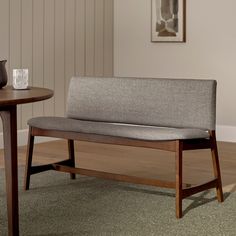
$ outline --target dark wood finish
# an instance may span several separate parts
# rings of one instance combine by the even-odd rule
[[[74,140],[68,140],[68,149],[69,159],[72,167],[75,167],[75,161],[74,146]],[[70,173],[70,175],[71,179],[75,179],[76,177],[77,176],[73,173]]]
[[[189,140],[184,140],[183,145],[183,150],[194,150],[203,149],[207,149],[211,148],[211,140],[209,139],[193,139]]]
[[[29,103],[45,100],[51,98],[53,95],[53,91],[48,89],[42,88],[33,87],[29,87],[29,89],[21,90],[14,90],[12,86],[8,86],[0,90],[0,106],[13,105]]]
[[[175,161],[176,167],[176,216],[178,219],[182,217],[182,189],[183,189],[182,185],[183,181],[182,166],[183,165],[182,160],[183,145],[182,141],[177,140],[176,143],[176,151],[175,155],[176,159]]]
[[[216,179],[213,180],[208,182],[204,184],[188,188],[184,189],[183,188],[182,195],[182,199],[186,198],[199,192],[205,191],[205,190],[213,188],[217,186],[218,184],[218,180]]]
[[[220,169],[215,136],[213,131],[210,132],[210,139],[181,140],[167,141],[147,141],[125,138],[109,136],[100,135],[58,131],[38,129],[33,126],[30,130],[32,136],[47,136],[71,140],[75,140],[109,144],[142,147],[157,149],[175,152],[176,170],[176,181],[174,182],[163,181],[117,174],[72,167],[71,163],[64,165],[57,163],[36,167],[31,167],[31,169],[39,168],[38,171],[53,169],[59,171],[96,177],[133,183],[157,186],[161,187],[174,188],[176,189],[176,218],[182,218],[182,200],[194,194],[211,188],[216,188],[219,202],[223,201],[222,187],[220,175]],[[192,187],[188,187],[183,184],[183,150],[194,150],[196,149],[212,149],[213,156],[213,162],[215,177],[215,179],[203,184]],[[69,144],[69,153],[71,152]],[[74,153],[72,158],[74,160]],[[74,152],[74,146],[73,148],[73,154]]]
[[[2,119],[3,125],[4,149],[5,164],[6,180],[7,200],[8,220],[8,236],[19,236],[19,221],[18,198],[18,184],[17,161],[17,117],[16,106],[19,104],[34,102],[44,100],[49,98],[53,96],[53,91],[47,89],[37,88],[31,88],[27,90],[13,90],[12,87],[7,87],[0,90],[0,114]],[[31,166],[30,159],[28,159],[29,163],[28,169]],[[28,182],[30,177],[28,176]]]
[[[217,192],[217,197],[219,202],[223,202],[224,201],[222,187],[222,183],[220,169],[219,158],[218,154],[218,150],[217,146],[216,139],[215,131],[210,131],[211,143],[212,144],[211,149],[213,165],[214,173],[215,177],[217,180],[216,190]]]
[[[9,107],[5,107],[5,111],[0,111],[0,113],[2,120],[3,125],[4,147],[5,168],[6,180],[7,203],[8,215],[8,236],[15,236],[19,235],[19,231],[18,198],[18,185],[17,154],[17,129],[16,110],[16,106],[11,106]]]
[[[133,176],[123,175],[94,170],[72,167],[71,164],[70,160],[66,159],[68,160],[60,161],[55,163],[36,166],[31,166],[29,171],[30,175],[32,175],[46,171],[52,170],[56,170],[62,172],[78,174],[88,176],[100,178],[104,179],[113,180],[132,183],[138,184],[142,184],[154,186],[157,186],[165,188],[171,188],[175,189],[177,187],[176,186],[175,182],[158,180],[154,179],[146,178],[141,178]],[[187,188],[188,187],[192,185],[188,184],[183,184],[183,186]],[[24,189],[27,190],[29,189]]]
[[[118,137],[101,135],[71,132],[67,132],[50,130],[45,130],[33,127],[32,128],[32,135],[35,136],[42,136],[59,138],[66,139],[85,141],[90,142],[101,143],[117,145],[133,146],[151,148],[163,150],[175,152],[175,141],[146,141],[131,139]]]
[[[28,172],[30,176],[31,175],[32,175],[47,171],[51,170],[55,170],[55,165],[60,165],[67,166],[72,168],[71,166],[71,162],[68,158],[67,160],[60,161],[52,164],[48,164],[36,166],[31,166]],[[24,189],[27,190],[29,189]]]
[[[24,189],[27,190],[29,189],[30,175],[30,168],[32,164],[32,159],[34,144],[34,136],[31,135],[31,130],[29,130],[28,137],[28,141],[26,157],[26,163],[27,165],[25,175]]]
[[[119,181],[132,183],[139,184],[149,185],[153,186],[157,186],[165,188],[175,188],[175,182],[164,181],[153,179],[149,179],[141,178],[133,176],[122,175],[118,174],[110,173],[100,171],[84,169],[80,168],[74,168],[66,166],[64,166],[56,164],[51,164],[53,165],[55,170],[63,172],[74,173],[82,175],[89,176],[106,179]]]

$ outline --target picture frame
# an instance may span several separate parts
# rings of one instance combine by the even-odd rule
[[[152,0],[151,6],[152,6],[151,12],[152,10],[151,19],[152,23],[151,24],[151,42],[186,42],[186,0]]]

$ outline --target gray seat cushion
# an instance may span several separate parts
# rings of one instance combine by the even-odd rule
[[[59,117],[36,117],[38,118],[33,118],[28,121],[28,124],[32,127],[49,130],[67,131],[83,133],[95,134],[122,137],[141,140],[157,141],[164,140],[177,140],[190,139],[205,138],[209,138],[208,132],[199,129],[187,128],[171,128],[151,126],[138,125],[128,124],[114,123],[102,122],[79,120],[74,119]]]

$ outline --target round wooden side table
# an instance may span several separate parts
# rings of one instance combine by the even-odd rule
[[[7,204],[8,216],[8,236],[19,236],[19,221],[18,198],[18,180],[17,157],[17,115],[16,108],[18,104],[22,104],[35,102],[45,100],[51,98],[53,95],[53,91],[45,88],[29,87],[29,89],[23,90],[15,90],[10,86],[0,89],[0,115],[2,119],[3,127],[4,149],[5,166],[6,180]]]

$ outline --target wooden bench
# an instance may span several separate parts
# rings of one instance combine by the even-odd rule
[[[72,180],[78,174],[134,183],[171,188],[176,189],[176,218],[182,218],[182,200],[196,193],[216,187],[218,201],[223,202],[222,186],[215,131],[216,107],[216,81],[212,80],[157,79],[143,78],[103,78],[73,77],[70,83],[67,107],[66,117],[40,117],[29,119],[29,138],[25,179],[25,189],[29,190],[30,175],[49,170],[55,170],[70,173]],[[74,140],[141,147],[165,150],[175,152],[176,172],[176,182],[171,182],[142,178],[135,176],[128,176],[85,169],[75,168]],[[183,184],[182,167],[183,150],[211,149],[214,174],[214,179],[201,185],[186,188]],[[32,166],[32,159],[34,140],[34,136],[45,136],[68,139],[69,158],[61,162],[39,166]]]

